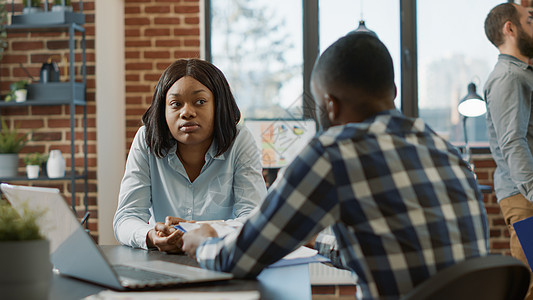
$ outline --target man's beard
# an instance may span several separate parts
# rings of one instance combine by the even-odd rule
[[[533,37],[531,37],[525,33],[521,26],[518,29],[518,39],[517,46],[521,54],[529,58],[533,58]]]

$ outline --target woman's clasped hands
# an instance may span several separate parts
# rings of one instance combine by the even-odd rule
[[[150,249],[154,247],[163,252],[180,254],[183,253],[182,248],[183,244],[182,237],[184,233],[180,230],[174,228],[174,226],[180,223],[185,222],[195,222],[176,217],[167,216],[165,219],[165,223],[157,222],[153,229],[150,230],[147,236],[147,245]]]

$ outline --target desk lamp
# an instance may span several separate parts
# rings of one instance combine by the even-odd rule
[[[462,99],[458,105],[458,111],[463,117],[463,128],[465,144],[465,152],[468,162],[469,158],[469,152],[468,143],[466,122],[467,118],[472,117],[477,117],[482,115],[486,113],[486,106],[485,102],[481,96],[476,93],[476,86],[473,82],[469,83],[467,90],[468,90],[467,95]]]

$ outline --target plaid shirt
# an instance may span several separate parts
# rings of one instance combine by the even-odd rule
[[[438,271],[466,258],[488,254],[488,225],[481,194],[474,176],[455,148],[438,136],[420,119],[408,119],[395,109],[381,113],[361,123],[333,127],[313,140],[281,174],[261,206],[244,225],[241,231],[223,238],[210,238],[197,249],[197,261],[205,268],[230,272],[239,277],[253,277],[260,273],[262,269],[291,252],[329,225],[335,235],[320,234],[314,246],[321,254],[331,258],[333,262],[356,273],[362,299],[396,299]]]

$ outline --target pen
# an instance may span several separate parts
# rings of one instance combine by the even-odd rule
[[[83,225],[87,220],[90,214],[90,213],[91,212],[87,211],[84,216],[80,222],[81,225]]]
[[[181,231],[185,233],[186,232],[187,232],[182,226],[178,224],[178,225],[173,226],[174,228]]]

